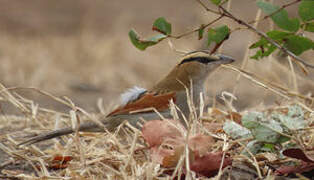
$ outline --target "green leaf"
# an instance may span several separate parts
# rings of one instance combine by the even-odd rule
[[[153,42],[157,43],[166,38],[167,36],[163,34],[158,34],[148,39],[148,42]]]
[[[153,30],[154,30],[166,35],[170,35],[172,30],[171,25],[171,24],[166,21],[164,17],[159,17],[161,18],[156,19],[154,23],[153,24]]]
[[[299,55],[303,53],[303,52],[314,48],[314,42],[312,40],[305,37],[295,35],[292,35],[288,36],[286,41],[284,45],[285,47],[296,55]]]
[[[290,138],[285,136],[281,136],[278,141],[278,143],[284,143],[290,140]]]
[[[225,40],[229,37],[230,30],[229,30],[228,26],[224,25],[219,27],[212,29],[214,28],[210,28],[208,31],[208,45],[209,47],[212,42],[216,42],[218,44]]]
[[[257,154],[259,152],[263,145],[263,143],[257,141],[257,140],[253,140],[247,143],[249,144],[246,145],[246,149],[245,149],[240,153],[245,155],[249,157],[250,157],[249,153],[245,150],[247,149],[253,154]]]
[[[307,125],[307,123],[304,118],[304,113],[302,110],[302,108],[296,105],[292,105],[294,106],[289,106],[287,115],[275,113],[271,115],[273,119],[278,119],[282,124],[290,130],[296,130],[305,128]]]
[[[275,24],[282,29],[293,32],[296,32],[299,28],[300,24],[299,20],[295,18],[291,19],[289,19],[287,11],[284,9],[283,9],[279,11],[277,10],[281,9],[277,6],[270,3],[260,0],[257,2],[257,6],[263,10],[267,15],[270,15]],[[272,13],[276,13],[274,14]],[[279,12],[276,12],[277,11]]]
[[[310,23],[308,23],[304,24],[304,30],[310,32],[314,32],[314,22]]]
[[[140,50],[145,50],[147,47],[152,46],[156,44],[167,37],[168,36],[162,35],[164,34],[159,34],[153,37],[148,40],[141,40],[138,35],[134,30],[130,30],[128,34],[131,41],[134,46]]]
[[[312,0],[302,0],[299,6],[299,12],[298,10],[299,15],[303,21],[310,21],[314,19],[314,1]]]
[[[198,38],[199,40],[203,38],[204,30],[205,26],[204,28],[204,24],[203,23],[198,31]]]
[[[256,112],[249,112],[249,113],[244,115],[241,120],[242,125],[247,128],[250,129],[252,129],[258,127],[259,125],[258,121],[260,121],[265,118],[263,114],[264,113]]]
[[[281,40],[288,36],[289,35],[293,34],[291,33],[286,32],[275,30],[271,31],[270,31],[266,33],[268,37],[269,36],[271,39],[276,40]]]
[[[263,57],[264,57],[263,54],[262,50],[258,50],[255,55],[254,55],[249,58],[253,59],[258,60]]]
[[[281,132],[283,131],[283,130],[278,122],[274,121],[271,121],[267,123],[259,123],[261,124],[257,127],[251,130],[252,133],[256,140],[260,141],[261,142],[274,143],[278,142],[278,141],[280,137],[280,133],[279,135],[276,131]],[[275,131],[273,130],[277,130]]]
[[[278,142],[280,135],[280,134],[276,132],[282,132],[283,130],[278,122],[275,121],[271,119],[270,120],[265,117],[263,113],[257,112],[249,112],[249,113],[243,116],[241,120],[242,124],[247,128],[251,130],[252,135],[254,136],[257,141],[261,142],[274,143]]]
[[[261,58],[269,56],[270,54],[274,52],[277,48],[277,47],[269,43],[268,43],[264,45],[259,47],[261,49],[257,51],[255,55],[251,56],[252,59],[256,59],[257,60]]]
[[[271,152],[275,152],[275,145],[273,144],[265,143],[261,149],[262,151]]]
[[[212,3],[216,5],[219,5],[221,2],[221,0],[211,0]]]
[[[224,123],[223,128],[224,132],[225,132],[231,137],[234,139],[243,138],[247,138],[252,137],[251,133],[247,128],[243,127],[237,123],[236,123],[232,121],[228,121]]]
[[[261,50],[258,50],[254,56],[251,56],[252,59],[257,59],[269,56],[272,53],[277,49],[277,47],[268,42],[265,38],[261,38],[259,41],[253,44],[249,47],[251,49],[258,48]],[[275,30],[265,33],[271,38],[279,43],[280,43],[284,42],[286,37],[287,37],[293,34],[292,33]]]

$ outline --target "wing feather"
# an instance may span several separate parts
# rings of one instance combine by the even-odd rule
[[[123,106],[119,107],[107,115],[108,116],[112,116],[124,114],[129,114],[135,111],[138,111],[151,108],[152,109],[146,112],[151,112],[153,108],[161,112],[162,111],[167,110],[169,107],[169,101],[171,100],[175,101],[175,92],[172,92],[164,94],[156,94],[151,92],[147,92],[138,97],[138,99],[134,100]]]

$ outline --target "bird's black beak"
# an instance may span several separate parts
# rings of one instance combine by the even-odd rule
[[[236,60],[234,58],[227,56],[219,54],[220,55],[217,55],[219,58],[220,63],[223,64],[229,64],[234,62]]]

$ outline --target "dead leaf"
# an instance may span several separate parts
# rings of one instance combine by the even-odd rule
[[[241,125],[241,121],[242,117],[239,113],[235,112],[233,112],[229,113],[226,117],[228,119],[232,120],[237,123]]]
[[[301,173],[310,171],[314,169],[314,163],[309,163],[302,161],[300,165],[294,166],[285,166],[285,165],[278,168],[275,172],[275,174],[280,175],[284,175],[294,173]]]
[[[185,151],[185,147],[183,144],[182,146],[176,147],[176,148],[173,153],[172,155],[166,156],[164,158],[162,162],[163,167],[169,168],[174,167],[176,167],[181,157]],[[192,150],[190,148],[189,151],[189,160],[190,162],[194,162],[194,154]]]
[[[204,122],[203,125],[204,128],[210,132],[216,134],[216,133],[220,133],[223,132],[223,124],[221,123],[216,123],[214,122],[210,123]]]
[[[151,157],[153,161],[158,163],[167,168],[174,167],[176,166],[184,152],[186,147],[186,140],[178,129],[174,127],[173,122],[169,121],[164,121],[156,120],[145,123],[142,129],[143,136],[146,141],[150,147]],[[189,156],[191,170],[195,171],[197,173],[207,176],[211,176],[215,174],[219,169],[223,153],[224,152],[217,152],[213,153],[209,151],[215,141],[211,136],[201,135],[203,134],[199,134],[192,137],[188,140]],[[233,162],[230,157],[225,157],[223,167],[225,167]]]
[[[67,156],[57,155],[53,157],[51,162],[49,162],[48,167],[50,169],[58,170],[59,169],[64,169],[68,167],[68,162],[72,160],[74,158],[71,156]]]
[[[217,152],[213,153],[211,152],[201,157],[199,156],[195,156],[195,160],[194,161],[191,165],[191,170],[195,171],[195,172],[204,176],[209,177],[216,175],[220,167],[221,162],[223,154],[223,152]],[[223,164],[223,168],[229,165],[231,165],[232,161],[232,160],[229,156],[225,156],[225,158]]]
[[[200,156],[202,156],[209,152],[210,149],[215,142],[213,138],[211,136],[201,135],[203,134],[199,134],[195,136],[191,138],[190,138],[188,143],[189,147],[193,151]]]
[[[313,151],[304,152],[304,151],[298,148],[289,148],[291,149],[287,149],[282,152],[283,154],[284,155],[289,157],[294,158],[301,160],[305,162],[314,163],[314,156]]]
[[[155,146],[150,148],[150,154],[153,162],[155,162],[159,164],[163,164],[164,157],[171,156],[174,154],[174,150],[172,149],[166,149],[161,147]]]
[[[181,133],[176,126],[180,126],[182,127],[179,122],[173,120],[165,121],[157,120],[153,120],[145,123],[142,129],[142,133],[145,140],[148,143],[150,147],[157,146],[161,145],[165,140],[166,139],[170,139],[174,140],[178,142],[182,142],[184,140],[182,135]]]

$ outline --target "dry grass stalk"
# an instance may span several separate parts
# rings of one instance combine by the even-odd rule
[[[96,179],[136,179],[145,177],[149,179],[165,179],[162,175],[165,169],[158,164],[151,162],[148,151],[137,151],[137,149],[143,149],[145,146],[141,137],[141,132],[133,127],[125,123],[120,126],[115,133],[104,133],[100,134],[94,133],[80,133],[76,130],[80,122],[86,120],[93,120],[99,123],[96,116],[75,105],[69,98],[61,99],[50,94],[40,91],[58,102],[68,105],[72,109],[67,115],[53,110],[43,111],[40,106],[16,94],[10,93],[9,88],[2,87],[1,98],[13,104],[18,108],[27,113],[25,118],[31,117],[35,121],[30,121],[28,126],[39,127],[43,129],[53,129],[60,126],[65,122],[72,122],[72,126],[76,131],[74,136],[64,137],[66,144],[65,146],[60,145],[59,141],[55,140],[55,147],[45,144],[38,147],[34,145],[27,147],[20,148],[16,146],[17,142],[8,134],[6,138],[6,144],[0,143],[0,148],[10,156],[18,159],[25,160],[32,168],[33,174],[21,173],[17,177],[28,178],[33,178],[38,177],[55,179],[59,178],[66,179],[77,177],[90,177]],[[200,96],[200,109],[195,108],[194,103],[191,99],[193,92],[187,91],[188,95],[188,102],[193,113],[191,117],[185,119],[189,126],[186,132],[182,129],[174,125],[182,134],[187,141],[190,137],[201,131],[217,139],[216,151],[222,149],[224,158],[232,143],[238,143],[241,141],[232,141],[222,134],[215,134],[206,130],[202,125],[201,119],[204,116],[203,111],[205,104],[202,94]],[[291,94],[279,85],[265,82],[253,74],[231,66],[223,66],[237,72],[242,73],[243,77],[250,79],[255,83],[270,91],[288,99]],[[190,169],[189,149],[186,142],[183,154],[180,159],[171,176],[166,176],[166,179],[171,179],[184,174],[183,169],[185,169],[186,177],[191,179],[196,176]],[[51,171],[48,167],[49,159],[55,155],[64,156],[68,155],[74,158],[65,170]],[[174,103],[171,102],[170,108],[176,120],[180,112]],[[254,156],[249,160],[256,168],[259,176],[262,177],[259,166]],[[7,122],[12,121],[15,117],[5,116]],[[228,110],[237,111],[230,102]],[[32,129],[26,128],[24,133],[35,132]],[[218,178],[222,175],[222,165],[220,167]],[[313,113],[312,109],[308,108],[309,113]],[[160,115],[162,120],[168,120],[164,118]],[[234,95],[226,93],[231,97]],[[228,113],[221,111],[225,114],[229,114]],[[38,91],[36,88],[32,90]],[[122,133],[124,136],[118,135]],[[301,95],[295,94],[299,97]]]

